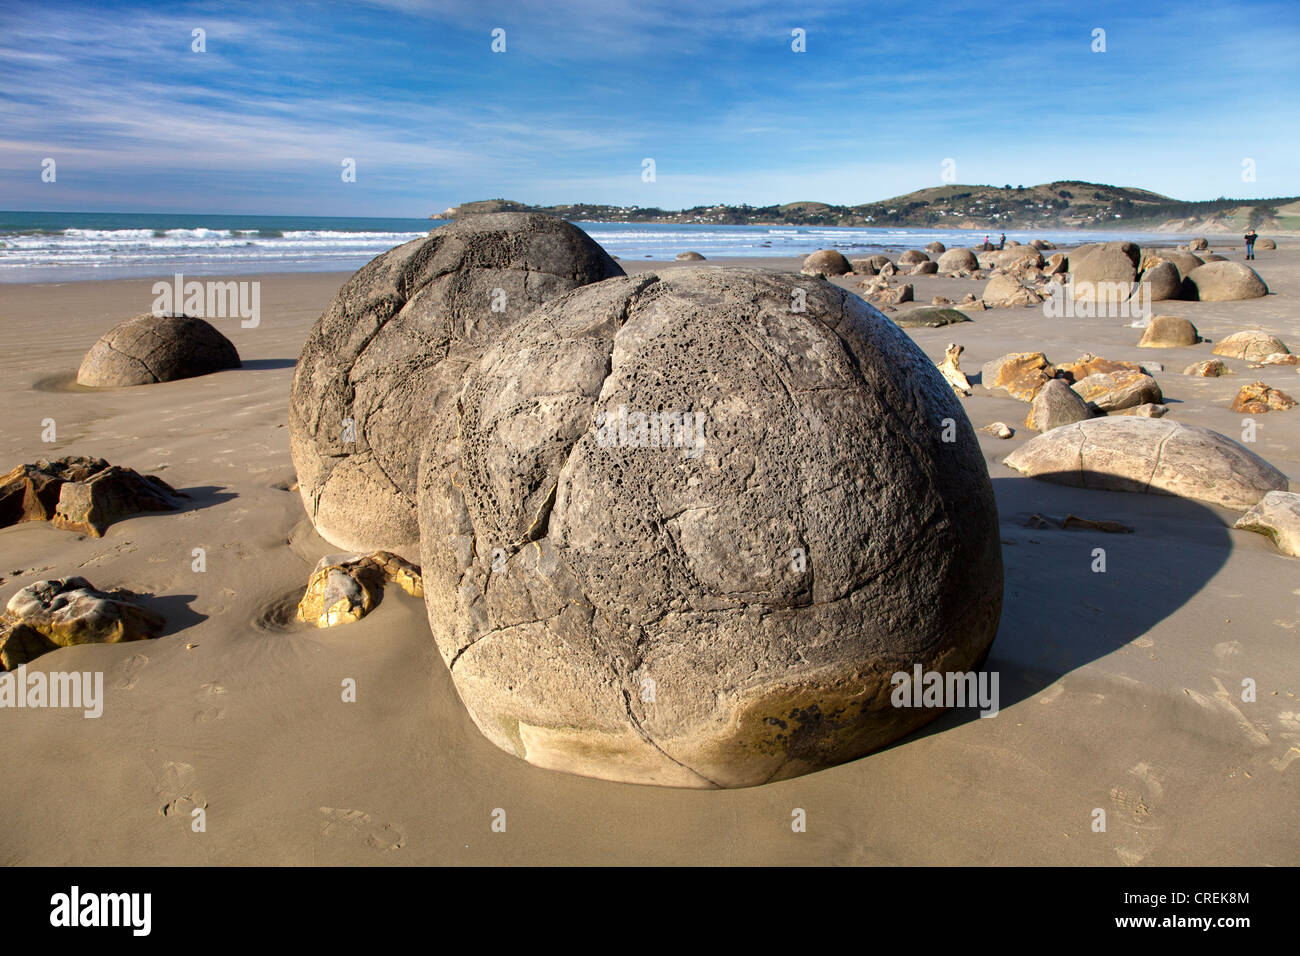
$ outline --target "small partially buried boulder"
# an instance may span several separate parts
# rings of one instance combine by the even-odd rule
[[[394,582],[413,597],[423,597],[420,568],[395,555],[381,551],[369,555],[350,554],[327,555],[319,561],[308,582],[307,588],[297,608],[297,619],[325,628],[358,620],[370,612],[381,600],[385,583]]]
[[[1025,421],[1025,426],[1043,433],[1054,428],[1091,418],[1092,414],[1086,403],[1071,387],[1064,379],[1054,379],[1044,384],[1034,397],[1031,403],[1030,411]]]
[[[35,520],[50,521],[56,528],[102,537],[108,525],[137,513],[178,510],[187,496],[156,477],[139,474],[132,469],[111,465],[103,459],[83,456],[69,456],[54,460],[40,459],[36,463],[20,465],[0,478],[0,527]]]
[[[1154,377],[1139,370],[1122,370],[1113,372],[1102,372],[1088,375],[1078,380],[1070,387],[1082,400],[1105,412],[1129,408],[1147,403],[1161,403],[1163,399],[1160,387]]]
[[[1110,412],[1109,414],[1125,416],[1131,416],[1147,418],[1161,418],[1169,412],[1169,406],[1158,403],[1142,403],[1142,404]]]
[[[899,266],[910,266],[929,261],[929,256],[923,251],[914,249],[903,252],[898,259]]]
[[[848,274],[854,270],[843,254],[836,250],[821,250],[811,254],[804,260],[801,270],[801,274],[813,276],[836,276]]]
[[[1269,491],[1245,514],[1235,522],[1233,528],[1256,532],[1268,536],[1283,554],[1300,557],[1300,494],[1284,491]]]
[[[1234,412],[1250,414],[1261,414],[1273,411],[1288,410],[1297,404],[1293,398],[1280,390],[1267,385],[1260,380],[1242,387],[1230,406]]]
[[[1162,260],[1141,273],[1139,280],[1144,298],[1148,301],[1160,301],[1176,299],[1181,291],[1182,279],[1177,267],[1171,262]]]
[[[697,252],[691,251],[685,251],[676,254],[675,259],[678,261],[704,261],[705,257]]]
[[[878,267],[871,258],[856,258],[849,261],[854,275],[875,276],[878,271]]]
[[[1277,353],[1288,354],[1290,349],[1277,337],[1261,330],[1245,330],[1230,335],[1218,342],[1212,350],[1214,354],[1251,362],[1261,362],[1268,357]]]
[[[1004,464],[1031,477],[1056,483],[1096,489],[1176,495],[1239,511],[1253,506],[1269,491],[1288,489],[1287,475],[1241,445],[1215,431],[1170,420],[1133,417],[1101,417],[1058,428],[1034,438],[1010,454]]]
[[[234,345],[214,327],[203,319],[182,315],[157,315],[146,313],[123,322],[103,335],[88,352],[80,365],[76,379],[79,385],[93,387],[118,387],[151,384],[189,378],[226,369],[239,368],[241,363]]]
[[[1255,271],[1242,263],[1226,261],[1215,261],[1207,263],[1189,272],[1184,280],[1182,294],[1185,299],[1204,301],[1231,301],[1258,298],[1268,294],[1267,286]]]
[[[115,643],[156,637],[165,625],[164,617],[138,603],[140,595],[125,589],[99,591],[84,578],[74,576],[64,579],[41,580],[23,588],[9,599],[3,618],[8,625],[22,625],[39,634],[52,645],[62,647],[92,643]],[[30,635],[20,633],[16,639],[12,631],[5,641],[20,640],[23,654],[40,645]]]
[[[1184,375],[1199,377],[1218,377],[1231,373],[1224,362],[1216,359],[1203,361],[1190,365],[1183,370]]]
[[[952,388],[905,332],[852,294],[831,285],[756,270],[674,270],[600,282],[543,306],[484,356],[462,394],[459,440],[454,447],[428,445],[421,467],[422,566],[430,626],[461,698],[480,730],[498,746],[538,766],[621,781],[702,788],[751,786],[806,773],[877,749],[938,714],[890,706],[891,675],[914,666],[951,672],[975,668],[996,631],[1003,585],[996,508],[979,444]],[[788,309],[795,287],[806,288],[807,313]],[[957,441],[944,441],[943,420],[955,422]]]
[[[1256,363],[1251,364],[1251,368],[1273,366],[1293,366],[1300,365],[1300,355],[1296,355],[1291,353],[1271,353]]]
[[[1200,237],[1189,240],[1188,248],[1193,251],[1199,251],[1208,249],[1209,245],[1207,239]]]
[[[981,296],[984,302],[991,308],[1006,308],[1038,304],[1043,302],[1043,297],[1034,290],[1029,288],[1009,274],[1000,273],[993,276],[988,282]]]
[[[969,317],[957,309],[930,306],[914,309],[900,313],[892,320],[902,328],[928,327],[935,328],[957,323],[972,321]]]
[[[1152,348],[1168,348],[1192,346],[1201,340],[1195,325],[1183,317],[1158,315],[1152,317],[1139,342],[1139,347]]]
[[[938,260],[938,267],[941,272],[959,272],[965,270],[975,270],[979,268],[978,260],[974,252],[966,248],[957,248],[948,250],[941,254]]]
[[[1002,391],[1010,397],[1029,402],[1041,387],[1056,376],[1056,368],[1050,364],[1042,352],[1023,352],[1004,355],[984,365],[981,374],[981,384],[990,391]]]
[[[909,270],[909,274],[916,275],[930,275],[937,274],[938,270],[937,263],[928,260],[923,262],[918,263]]]
[[[1273,239],[1267,238],[1260,238],[1255,242],[1255,247],[1260,250],[1274,250],[1277,248],[1276,243]]]
[[[927,244],[925,247],[926,252],[931,256],[942,255],[946,250],[945,246],[942,242],[934,241]]]

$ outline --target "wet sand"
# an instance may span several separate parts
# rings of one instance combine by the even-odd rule
[[[1179,499],[1067,488],[1023,478],[1000,461],[1034,433],[1023,427],[1028,405],[976,388],[963,404],[976,429],[998,419],[1017,429],[1011,441],[980,436],[999,504],[1006,570],[1004,617],[987,666],[1001,674],[1001,713],[987,720],[970,711],[949,714],[886,750],[818,774],[743,791],[700,792],[622,785],[539,770],[494,748],[471,725],[431,640],[422,603],[391,587],[377,611],[358,623],[320,631],[290,621],[312,565],[333,548],[312,532],[295,491],[286,422],[292,368],[308,331],[346,274],[236,276],[262,282],[260,327],[216,320],[244,357],[244,368],[184,381],[121,390],[82,390],[69,383],[86,349],[113,324],[151,308],[150,280],[0,286],[0,384],[7,414],[0,445],[3,465],[83,453],[159,476],[194,498],[187,511],[128,518],[96,540],[35,523],[0,530],[0,601],[38,579],[80,574],[100,588],[131,587],[169,619],[165,635],[155,641],[59,649],[28,669],[104,671],[106,700],[99,720],[68,711],[0,710],[1,801],[0,862],[11,864],[849,863],[854,864],[1295,864],[1300,842],[1300,560],[1281,556],[1264,536],[1230,529],[1236,513]],[[973,323],[909,332],[936,362],[949,341],[965,345],[961,366],[973,377],[982,363],[1009,351],[1040,350],[1057,363],[1085,353],[1165,365],[1157,375],[1174,418],[1241,438],[1241,416],[1227,407],[1240,385],[1260,379],[1300,398],[1296,367],[1257,369],[1226,359],[1236,374],[1213,380],[1179,374],[1213,348],[1137,349],[1141,332],[1119,319],[1045,319],[1040,307],[972,313]],[[1275,294],[1243,303],[1158,303],[1157,313],[1185,316],[1213,341],[1244,328],[1265,327],[1300,352],[1300,242],[1252,262]],[[1260,416],[1255,450],[1300,484],[1300,408]],[[1123,521],[1133,535],[1025,528],[1033,512]],[[917,302],[981,292],[984,282],[914,276]],[[629,271],[719,264],[798,271],[798,259],[694,263],[622,262]],[[206,806],[207,832],[191,832],[192,807]],[[1259,683],[1256,703],[1239,699],[1244,677]],[[1091,571],[1095,547],[1107,549],[1107,573]],[[807,833],[791,832],[794,809],[807,811]],[[206,549],[207,571],[192,571],[193,548]],[[342,702],[344,679],[356,680],[357,702]],[[1096,808],[1107,811],[1106,833],[1091,830]],[[495,809],[506,810],[506,833],[492,832]],[[44,419],[55,419],[56,441],[42,442]]]

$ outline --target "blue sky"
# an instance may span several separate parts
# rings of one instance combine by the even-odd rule
[[[602,202],[673,208],[708,203],[865,202],[941,183],[942,162],[953,159],[957,182],[1001,185],[1079,179],[1142,187],[1185,199],[1300,195],[1300,2],[1182,2],[1161,13],[1135,3],[755,3],[738,0],[558,0],[306,3],[22,3],[0,0],[0,209],[424,216],[468,199],[505,197],[533,203]],[[41,161],[56,160],[57,182],[41,182]],[[344,157],[356,159],[357,182],[341,181]],[[205,29],[207,53],[191,52],[194,28]],[[791,51],[794,28],[806,30],[806,53]],[[506,30],[506,52],[491,52],[494,28]],[[1242,160],[1255,160],[1256,181],[1242,182]],[[654,183],[641,181],[646,156],[657,163]],[[1092,52],[1095,28],[1105,29],[1106,52]]]

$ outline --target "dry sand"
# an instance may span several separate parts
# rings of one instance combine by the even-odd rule
[[[1300,561],[1280,555],[1264,536],[1231,530],[1234,513],[1177,499],[1065,488],[1020,477],[1000,460],[1034,434],[1022,426],[1029,406],[976,389],[963,403],[976,428],[1001,419],[1017,429],[1009,442],[980,436],[1000,505],[1007,601],[988,667],[1001,672],[1001,712],[993,719],[952,713],[881,753],[814,775],[744,791],[698,792],[622,785],[539,770],[494,748],[473,727],[432,644],[421,603],[391,587],[379,609],[358,623],[321,631],[286,622],[317,557],[333,549],[311,531],[296,493],[285,424],[291,375],[304,336],[345,275],[262,275],[262,297],[261,327],[217,320],[245,360],[244,369],[162,385],[92,392],[68,385],[85,350],[104,330],[151,305],[150,280],[0,286],[0,382],[6,415],[0,450],[3,468],[44,457],[88,453],[159,476],[194,497],[189,511],[125,519],[96,540],[33,523],[0,530],[0,602],[35,579],[80,574],[97,586],[145,591],[170,624],[158,641],[59,649],[28,669],[104,671],[107,701],[97,721],[72,711],[0,710],[1,862],[36,864],[841,863],[884,864],[1295,864],[1300,843]],[[1140,331],[1117,319],[1046,319],[1037,307],[974,313],[972,323],[911,333],[936,361],[950,340],[963,344],[967,373],[1006,351],[1041,350],[1056,362],[1090,351],[1112,358],[1159,362],[1171,417],[1240,438],[1241,417],[1226,407],[1240,385],[1258,379],[1300,395],[1295,367],[1254,370],[1228,359],[1235,376],[1195,380],[1179,373],[1213,348],[1137,349]],[[1262,325],[1300,351],[1300,245],[1287,245],[1253,263],[1276,295],[1238,303],[1164,303],[1156,311],[1188,317],[1210,339]],[[1300,480],[1300,409],[1260,416],[1256,452]],[[1117,520],[1136,527],[1134,535],[1024,528],[1032,512]],[[917,300],[981,291],[983,282],[917,277]],[[207,832],[191,832],[190,809],[206,805]],[[1242,678],[1258,682],[1257,703],[1240,701]],[[1093,548],[1106,548],[1107,573],[1092,573]],[[807,811],[807,833],[791,832],[793,809]],[[356,679],[358,702],[341,701],[343,679]],[[796,271],[795,260],[734,262]],[[206,548],[207,572],[192,571],[192,549]],[[57,442],[41,442],[44,418],[56,420]],[[1093,809],[1106,810],[1107,832],[1092,832]],[[491,831],[494,809],[506,810],[506,832]],[[678,265],[624,261],[629,271]]]

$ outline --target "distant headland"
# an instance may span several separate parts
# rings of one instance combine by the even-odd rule
[[[943,185],[880,201],[848,206],[809,201],[766,206],[736,205],[699,206],[678,211],[650,207],[585,204],[535,206],[504,199],[479,200],[452,207],[429,218],[443,220],[490,212],[535,211],[574,221],[731,225],[801,225],[975,229],[1049,229],[1125,228],[1162,232],[1235,232],[1250,228],[1271,232],[1300,232],[1300,197],[1182,201],[1146,190],[1077,181],[1061,181],[1031,186]]]

